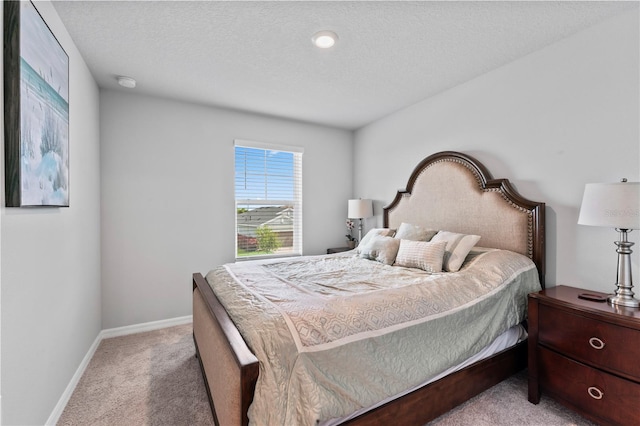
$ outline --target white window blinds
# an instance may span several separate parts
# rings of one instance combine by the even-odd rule
[[[302,255],[302,148],[237,140],[235,140],[235,183],[236,217],[236,259],[244,259],[252,257],[272,257],[296,255]]]

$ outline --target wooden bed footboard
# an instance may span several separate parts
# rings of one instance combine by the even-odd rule
[[[259,370],[258,361],[242,338],[236,327],[204,278],[200,273],[194,273],[193,278],[193,336],[196,349],[215,422],[219,425],[248,425],[247,411],[252,401]]]

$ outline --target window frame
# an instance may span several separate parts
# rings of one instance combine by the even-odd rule
[[[303,195],[302,180],[302,159],[304,151],[303,147],[271,143],[254,141],[239,139],[234,139],[234,182],[235,232],[234,244],[235,250],[235,261],[241,261],[289,257],[299,256],[303,255],[303,246],[302,241],[303,236],[302,209],[303,205],[302,200]],[[279,200],[241,199],[237,198],[236,187],[236,155],[238,147],[262,150],[267,151],[284,152],[293,154],[293,159],[294,163],[293,168],[294,175],[293,190],[293,200]],[[238,256],[238,208],[249,205],[282,205],[284,204],[293,204],[293,243],[292,252],[288,253],[280,253]]]

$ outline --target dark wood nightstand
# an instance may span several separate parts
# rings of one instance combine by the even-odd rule
[[[578,298],[580,293],[603,294],[582,289],[564,286],[559,286],[528,295],[529,332],[528,349],[529,383],[528,396],[531,403],[538,404],[542,392],[593,421],[604,424],[640,425],[640,309],[614,307],[605,302],[588,301]]]
[[[328,248],[327,250],[327,254],[338,253],[347,251],[352,250],[352,248],[346,247],[337,247],[335,248]]]

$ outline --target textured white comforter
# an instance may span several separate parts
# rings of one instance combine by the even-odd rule
[[[207,280],[237,326],[243,337],[260,362],[260,373],[249,415],[251,425],[312,425],[319,421],[343,416],[407,389],[477,353],[505,330],[523,320],[526,312],[526,294],[540,289],[536,267],[526,256],[503,250],[479,250],[472,253],[459,272],[430,274],[420,270],[385,265],[356,257],[351,253],[229,264],[211,271],[207,276]]]

